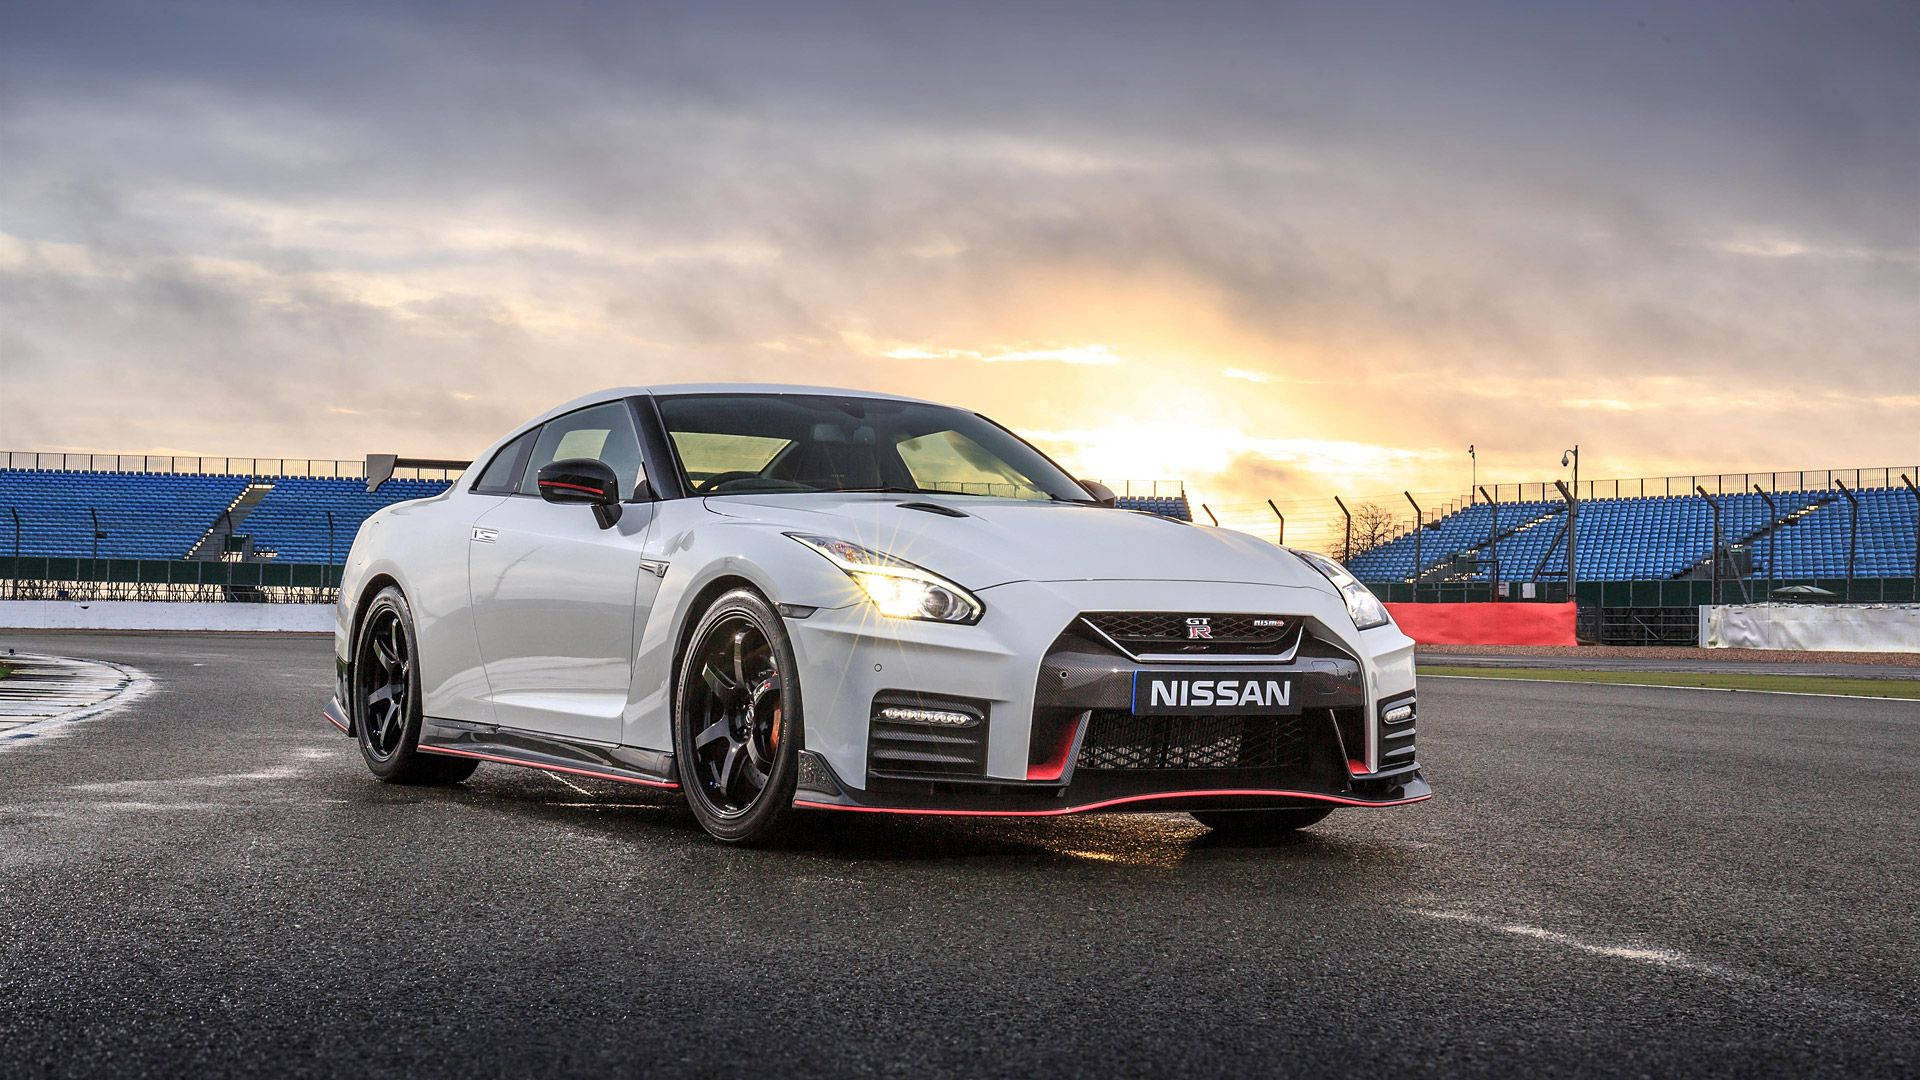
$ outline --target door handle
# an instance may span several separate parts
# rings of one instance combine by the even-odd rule
[[[491,544],[495,543],[498,535],[498,529],[484,528],[475,526],[471,531],[471,542]]]

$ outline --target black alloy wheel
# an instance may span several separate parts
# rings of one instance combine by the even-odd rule
[[[702,825],[718,839],[751,844],[772,838],[789,816],[797,774],[799,730],[798,689],[791,649],[778,613],[758,594],[741,588],[723,596],[701,617],[682,659],[675,717],[676,765],[687,800]]]
[[[417,784],[454,784],[471,776],[480,763],[476,760],[424,754],[417,749],[422,720],[417,641],[409,605],[400,589],[389,586],[367,603],[355,638],[350,703],[356,735],[364,760],[377,778],[390,783]]]

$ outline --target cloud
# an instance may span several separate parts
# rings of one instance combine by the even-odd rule
[[[1869,3],[1839,20],[1787,5],[1659,12],[1643,26],[1611,9],[1484,2],[1386,11],[1253,5],[1200,19],[1165,5],[996,5],[801,14],[782,5],[540,9],[485,3],[455,15],[407,6],[66,4],[9,11],[0,128],[0,422],[12,443],[354,457],[373,446],[459,456],[549,403],[599,385],[742,378],[858,385],[962,401],[1030,431],[1089,435],[1068,446],[1094,474],[1206,477],[1225,488],[1443,485],[1467,441],[1530,480],[1576,438],[1621,470],[1906,457],[1920,271],[1911,193],[1920,185],[1920,85],[1911,12]]]

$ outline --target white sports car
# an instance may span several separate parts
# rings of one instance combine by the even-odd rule
[[[1045,815],[1104,810],[1183,810],[1215,829],[1267,835],[1316,822],[1337,806],[1390,807],[1430,797],[1416,758],[1413,647],[1370,593],[1333,561],[1237,533],[1119,508],[1101,485],[1077,482],[1038,450],[978,413],[912,399],[844,390],[718,385],[604,390],[556,408],[501,439],[444,494],[391,506],[365,521],[342,573],[336,641],[338,690],[325,715],[358,742],[369,769],[390,783],[456,783],[490,761],[678,790],[702,825],[722,841],[763,841],[808,809],[924,814]]]

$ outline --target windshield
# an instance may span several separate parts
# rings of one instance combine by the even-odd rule
[[[1037,450],[988,420],[959,408],[875,398],[771,394],[702,394],[659,397],[658,404],[689,489],[699,495],[871,491],[999,496],[1033,500],[1092,501],[1087,492]]]

